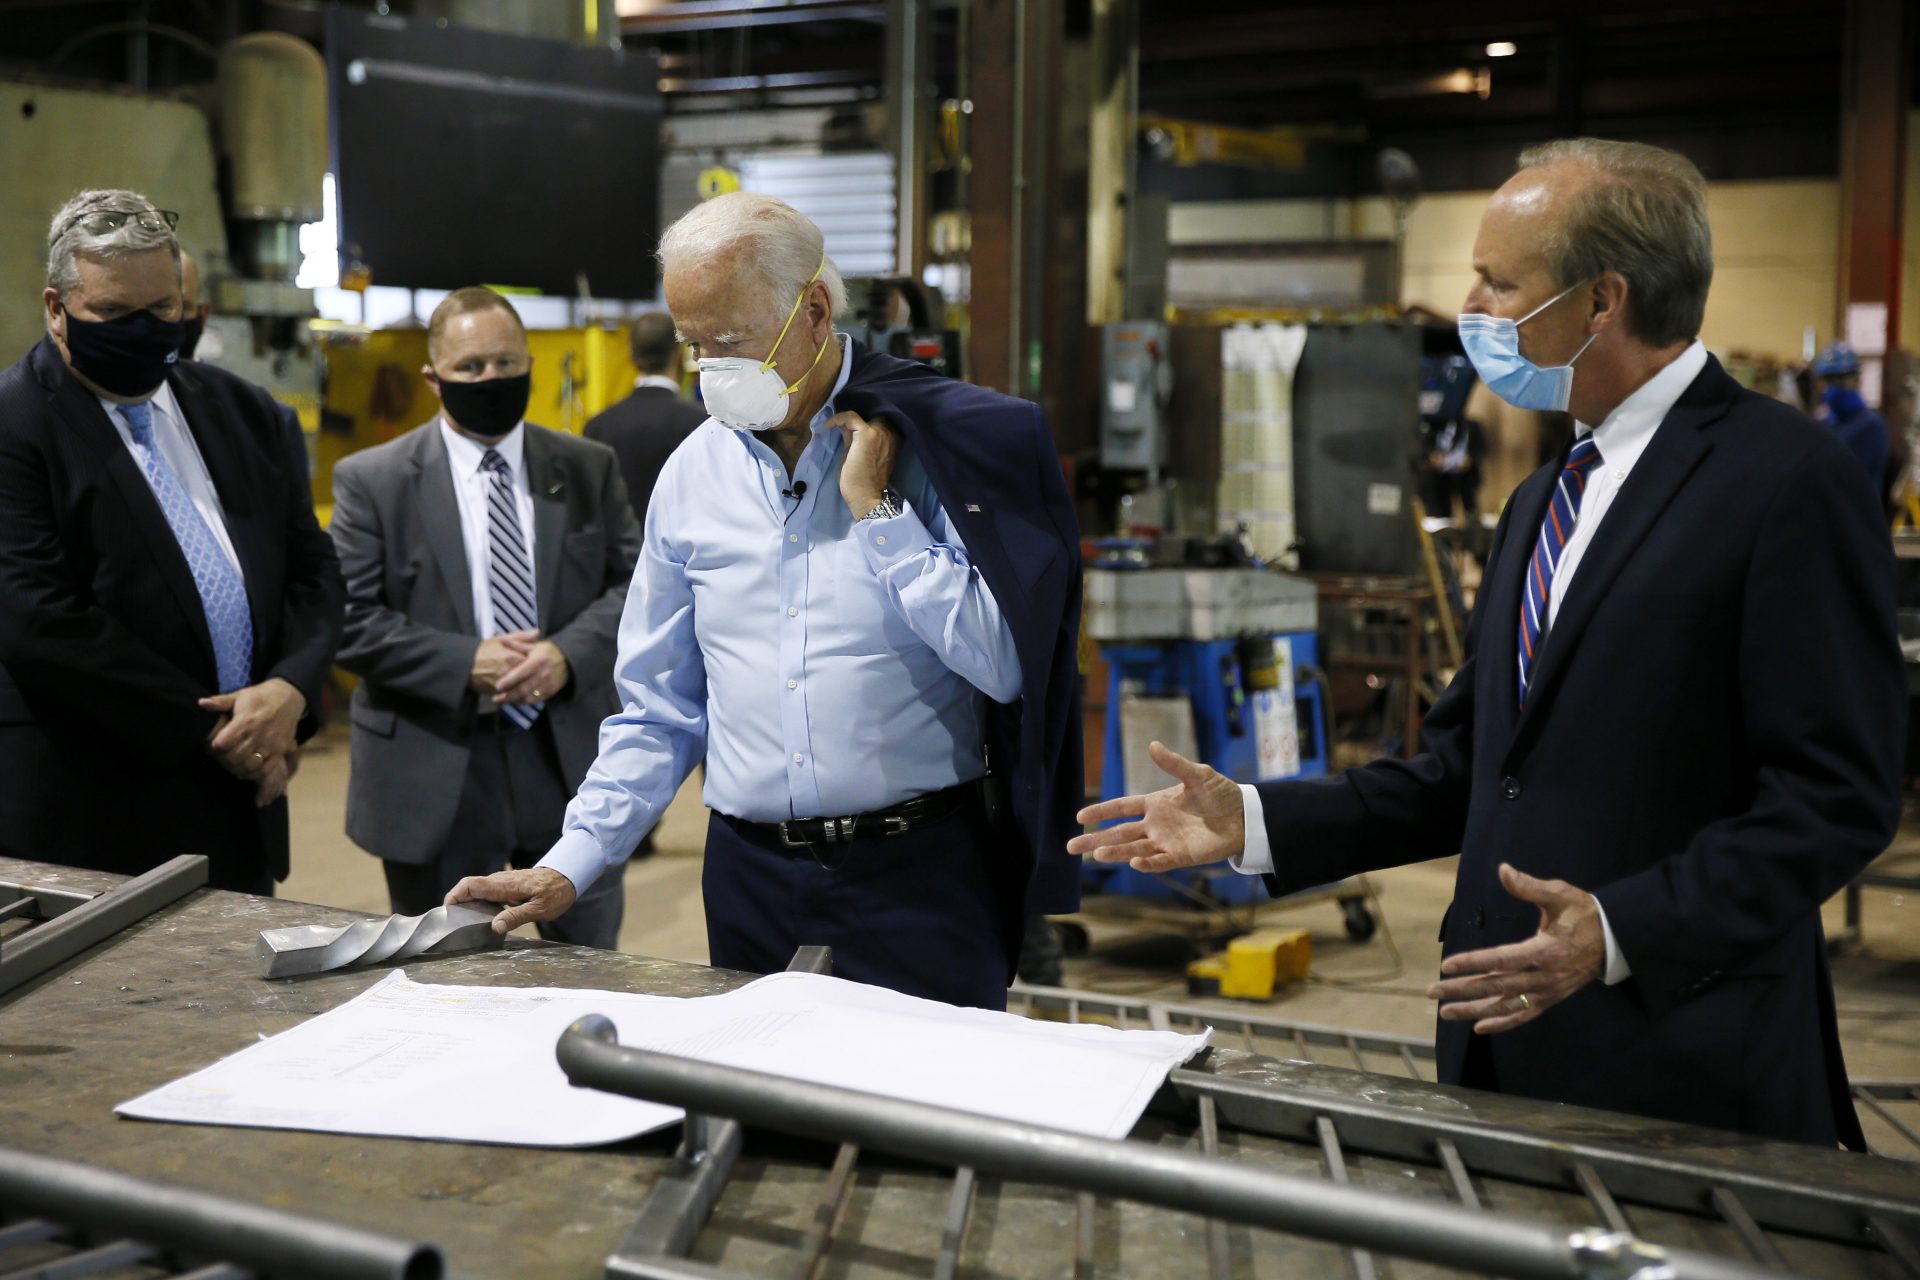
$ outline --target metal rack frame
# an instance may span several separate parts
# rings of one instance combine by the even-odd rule
[[[1434,1046],[1428,1038],[1357,1030],[1280,1018],[1260,1010],[1164,1002],[1086,990],[1017,983],[1010,990],[1009,1008],[1036,1018],[1056,1017],[1077,1024],[1088,1015],[1107,1025],[1190,1032],[1211,1025],[1220,1036],[1234,1035],[1247,1052],[1320,1063],[1314,1049],[1328,1050],[1335,1059],[1350,1059],[1354,1070],[1403,1075],[1413,1081],[1430,1082],[1436,1078]],[[1892,1148],[1870,1144],[1871,1154],[1920,1161],[1920,1079],[1853,1080],[1849,1088],[1856,1104],[1879,1119],[1903,1141]],[[1345,1060],[1323,1064],[1345,1066]]]
[[[146,873],[97,895],[12,882],[0,883],[0,920],[25,919],[44,922],[0,944],[0,998],[208,883],[208,858],[198,855],[181,855]]]
[[[1197,1120],[1197,1151],[1100,1140],[620,1047],[605,1019],[583,1019],[560,1038],[557,1057],[575,1084],[689,1107],[690,1118],[673,1172],[658,1185],[619,1251],[607,1259],[606,1276],[658,1280],[722,1280],[735,1274],[689,1258],[741,1154],[742,1123],[840,1144],[794,1272],[809,1276],[825,1258],[864,1148],[954,1168],[933,1276],[955,1277],[981,1173],[1078,1192],[1078,1257],[1091,1267],[1095,1194],[1198,1213],[1206,1219],[1210,1276],[1230,1274],[1227,1223],[1264,1227],[1346,1246],[1358,1277],[1376,1276],[1375,1252],[1496,1274],[1685,1279],[1783,1274],[1785,1240],[1805,1236],[1853,1250],[1920,1280],[1920,1202],[1774,1172],[1670,1155],[1566,1132],[1540,1131],[1359,1097],[1365,1082],[1334,1092],[1320,1079],[1298,1088],[1280,1081],[1303,1069],[1256,1054],[1261,1041],[1346,1052],[1363,1071],[1372,1059],[1400,1065],[1408,1081],[1429,1081],[1433,1050],[1417,1040],[1055,988],[1017,987],[1012,1002],[1032,1015],[1103,1012],[1114,1025],[1180,1030],[1206,1024],[1239,1030],[1250,1051],[1214,1047],[1209,1070],[1175,1070],[1154,1109]],[[1581,1232],[1489,1212],[1475,1178],[1578,1197],[1598,1227]],[[1687,1215],[1735,1242],[1742,1258],[1661,1248],[1635,1234],[1634,1208]],[[1227,1131],[1301,1144],[1318,1155],[1325,1181],[1284,1174],[1219,1157]],[[1365,1157],[1399,1162],[1440,1175],[1453,1203],[1354,1186],[1349,1164]],[[1906,1081],[1860,1085],[1882,1099],[1915,1094]],[[825,956],[815,952],[805,967],[823,973]]]
[[[1316,1122],[1331,1176],[1325,1181],[1249,1168],[1206,1151],[1195,1153],[1098,1138],[620,1046],[611,1020],[595,1015],[577,1021],[558,1042],[557,1057],[572,1083],[840,1144],[823,1202],[802,1249],[801,1275],[819,1261],[862,1148],[957,1168],[935,1276],[954,1275],[976,1175],[987,1173],[1196,1213],[1210,1220],[1280,1230],[1349,1247],[1360,1276],[1374,1276],[1373,1252],[1526,1280],[1615,1277],[1619,1280],[1777,1280],[1782,1270],[1687,1250],[1666,1250],[1638,1239],[1624,1227],[1572,1231],[1478,1208],[1476,1202],[1453,1205],[1366,1189],[1348,1181],[1339,1133],[1331,1119]],[[608,1274],[664,1280],[709,1280],[728,1273],[690,1262],[661,1246],[651,1257],[610,1260]],[[1207,1121],[1213,1098],[1200,1086],[1203,1135],[1217,1135],[1217,1120]],[[1215,1275],[1224,1271],[1224,1250],[1210,1248]],[[673,1235],[691,1242],[688,1223],[682,1220]]]
[[[162,1267],[185,1280],[440,1280],[446,1262],[436,1245],[404,1241],[336,1223],[196,1191],[164,1186],[89,1166],[14,1150],[0,1150],[0,1261],[6,1276],[59,1277],[64,1280],[124,1271],[133,1267]],[[18,1251],[44,1252],[56,1246],[73,1250],[61,1256],[41,1256],[16,1269],[9,1254]]]

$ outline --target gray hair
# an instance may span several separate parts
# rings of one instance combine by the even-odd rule
[[[181,247],[173,230],[163,225],[160,230],[150,230],[131,218],[116,228],[96,235],[82,225],[90,214],[114,209],[156,214],[161,212],[143,194],[123,189],[91,189],[82,191],[70,198],[53,217],[48,234],[48,286],[63,298],[78,282],[77,258],[109,262],[124,256],[164,249],[171,251],[179,275]]]
[[[736,192],[717,197],[696,207],[672,224],[660,239],[658,257],[664,272],[709,259],[738,245],[751,245],[750,264],[764,287],[768,306],[784,313],[816,274],[827,286],[832,314],[838,316],[846,310],[846,289],[837,266],[825,256],[823,235],[818,226],[786,202],[772,196],[750,192]]]
[[[1695,338],[1700,330],[1713,273],[1711,234],[1706,209],[1706,184],[1696,165],[1677,152],[1642,143],[1580,138],[1550,142],[1524,150],[1518,159],[1521,171],[1556,163],[1582,164],[1598,178],[1576,195],[1568,215],[1549,236],[1546,251],[1550,270],[1561,287],[1574,287],[1612,270],[1625,278],[1629,284],[1628,331],[1651,346],[1664,347]]]

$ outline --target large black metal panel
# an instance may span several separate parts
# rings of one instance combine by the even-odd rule
[[[660,119],[656,60],[648,53],[493,34],[334,9],[327,25],[334,155],[342,243],[371,267],[375,283],[422,288],[452,288],[483,282],[574,295],[580,274],[597,297],[647,298],[655,295]]]
[[[1412,493],[1422,338],[1418,325],[1378,324],[1313,326],[1294,379],[1294,451],[1296,522],[1304,571],[1407,574],[1416,568],[1416,537],[1406,502]]]

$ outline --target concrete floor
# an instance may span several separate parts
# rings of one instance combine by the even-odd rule
[[[1283,1019],[1430,1037],[1434,1010],[1422,991],[1439,964],[1438,923],[1452,892],[1453,859],[1393,870],[1373,877],[1384,927],[1365,945],[1347,941],[1339,909],[1331,903],[1268,911],[1273,922],[1310,928],[1314,953],[1313,977],[1262,1008]],[[1850,1071],[1856,1079],[1920,1078],[1920,896],[1867,890],[1863,942],[1834,963],[1841,1032]],[[333,730],[312,743],[292,789],[293,875],[280,889],[287,898],[376,913],[389,910],[378,862],[349,843],[343,832],[348,755],[343,731]],[[627,913],[620,944],[627,951],[702,964],[707,958],[699,883],[706,820],[695,779],[677,797],[656,835],[657,855],[627,867]],[[1184,966],[1191,953],[1179,944],[1114,945],[1116,930],[1090,915],[1095,953],[1067,962],[1069,985],[1185,1001]],[[1911,811],[1901,844],[1920,847],[1920,815]],[[1838,897],[1824,909],[1828,931],[1837,931],[1842,919]]]

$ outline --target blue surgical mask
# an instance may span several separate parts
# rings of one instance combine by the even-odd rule
[[[1517,408],[1540,411],[1564,412],[1569,406],[1573,379],[1573,364],[1599,335],[1592,335],[1565,365],[1542,368],[1520,354],[1517,328],[1584,285],[1578,285],[1568,288],[1518,320],[1496,317],[1480,313],[1465,313],[1458,318],[1458,330],[1466,354],[1478,374],[1494,394]]]

